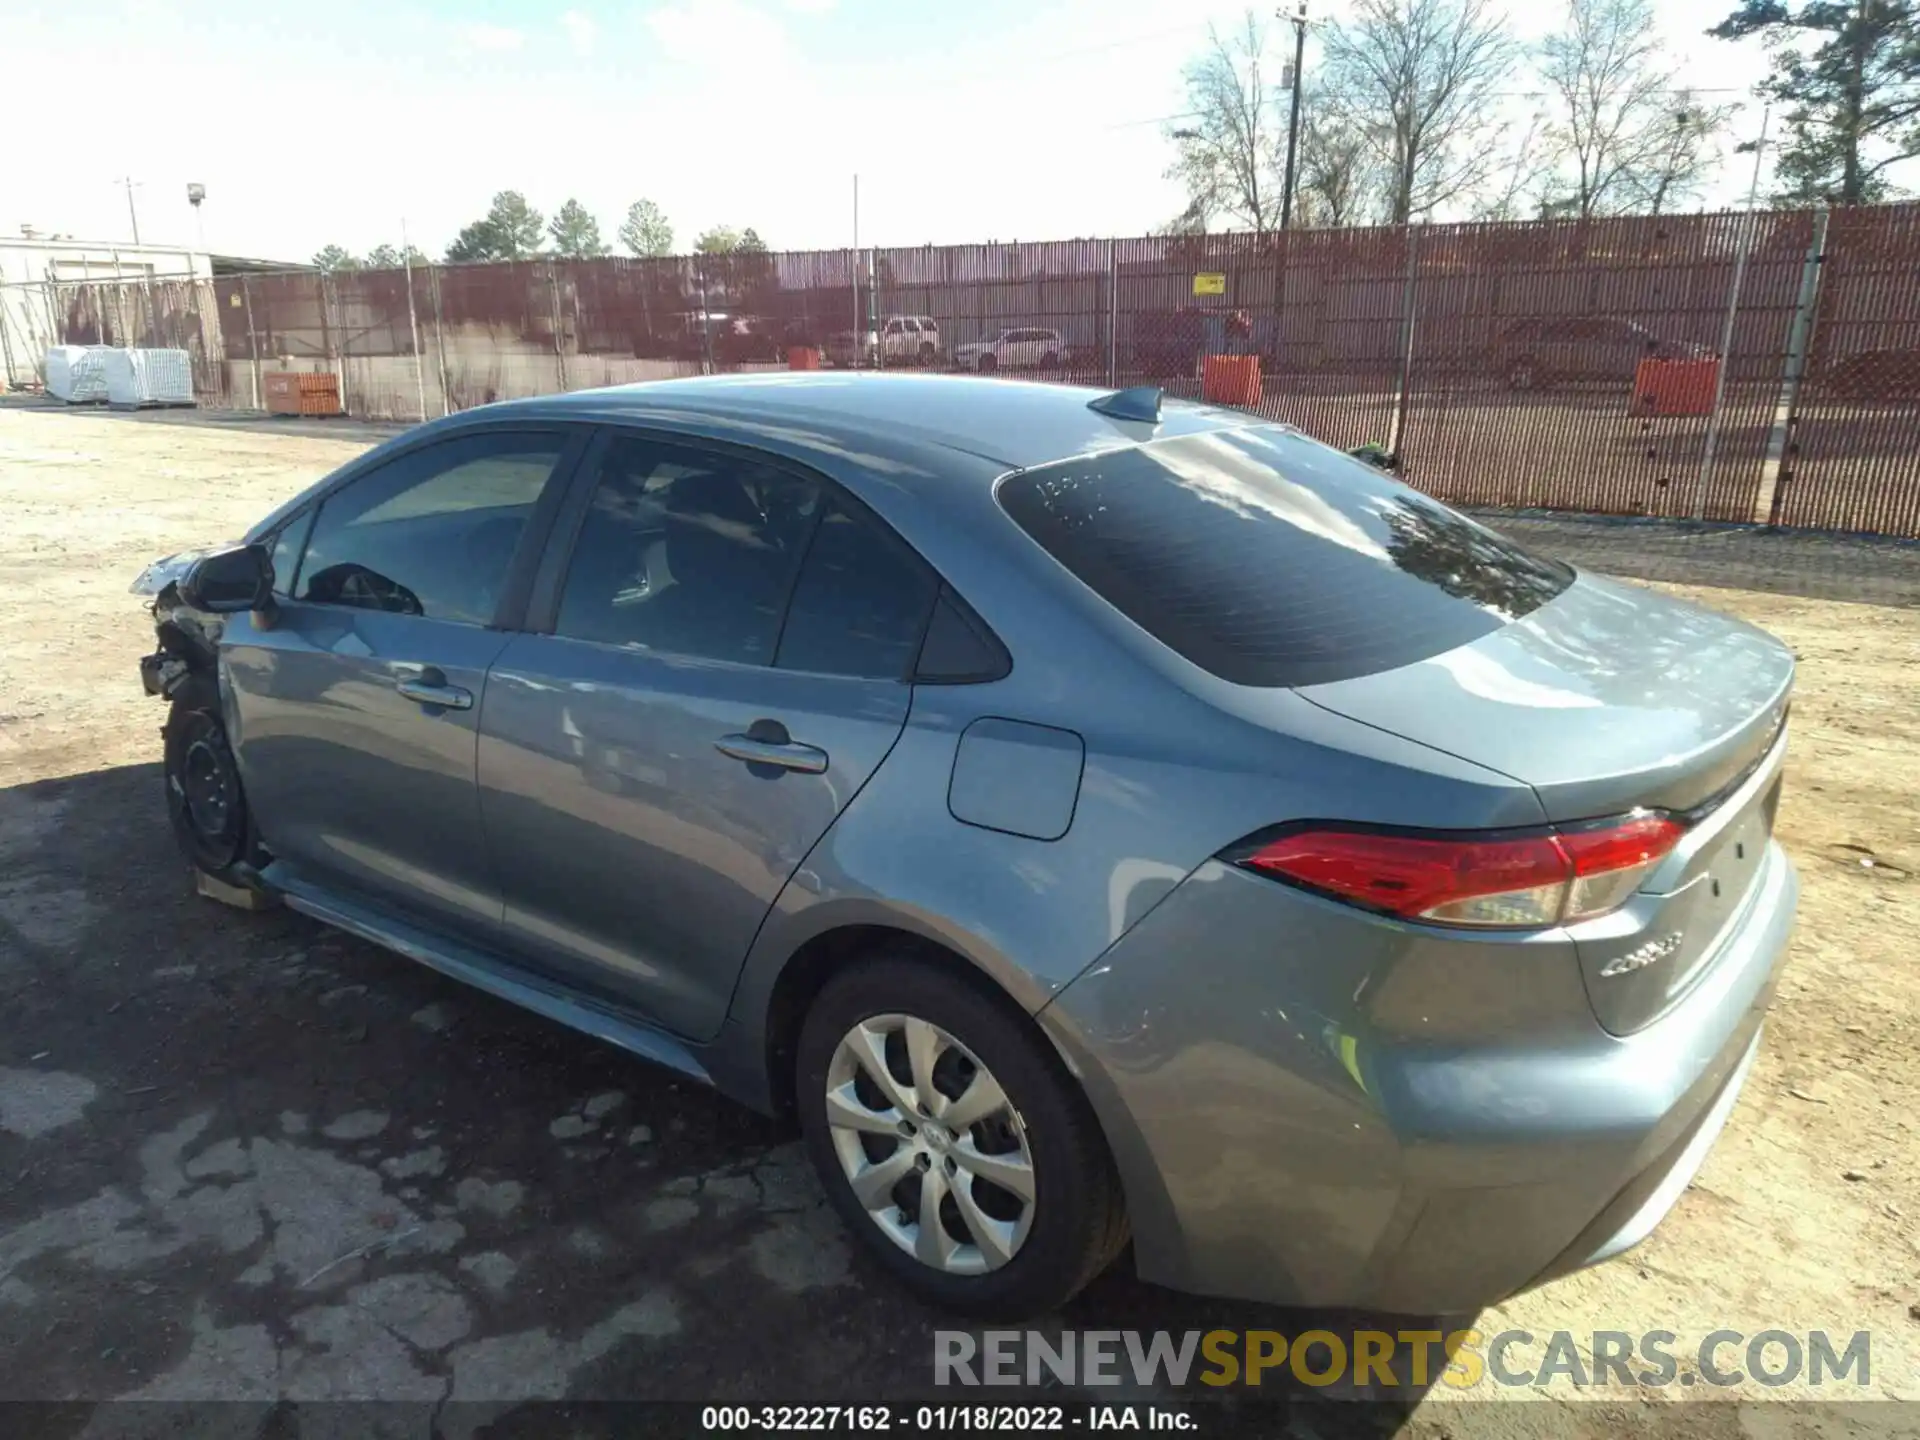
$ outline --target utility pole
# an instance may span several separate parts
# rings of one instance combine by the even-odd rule
[[[132,232],[133,243],[137,246],[141,243],[133,192],[136,182],[130,177],[123,177],[119,183],[125,186]]]
[[[1296,32],[1295,54],[1292,70],[1292,84],[1287,145],[1284,164],[1281,230],[1290,228],[1296,169],[1296,160],[1301,114],[1304,43],[1307,26],[1307,0],[1300,0],[1297,13],[1290,17],[1276,11],[1281,18],[1289,19]]]

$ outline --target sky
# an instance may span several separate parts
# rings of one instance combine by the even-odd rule
[[[434,257],[499,189],[516,188],[549,217],[572,195],[597,215],[609,243],[630,201],[649,196],[666,210],[682,249],[710,225],[752,226],[773,249],[842,247],[854,242],[854,175],[859,174],[858,243],[886,245],[1144,234],[1182,209],[1165,122],[1185,109],[1180,70],[1206,44],[1208,23],[1237,24],[1245,0],[443,0],[342,0],[274,6],[243,0],[0,0],[0,92],[9,123],[0,150],[0,235],[26,224],[92,241],[129,239],[127,177],[146,242],[199,243],[185,185],[205,184],[204,244],[219,253],[301,262],[328,242],[359,252],[407,237]],[[1710,41],[1702,32],[1732,8],[1732,0],[1655,0],[1672,57],[1690,84],[1743,93],[1766,71],[1759,45]],[[1707,204],[1743,204],[1752,162],[1729,156]],[[1558,18],[1553,4],[1508,0],[1516,33],[1533,41]],[[1759,103],[1750,99],[1734,124],[1735,140],[1758,132]],[[1342,15],[1349,0],[1311,0],[1314,19]]]

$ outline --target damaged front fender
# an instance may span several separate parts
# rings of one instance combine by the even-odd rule
[[[213,675],[217,668],[217,641],[218,617],[205,616],[180,603],[176,587],[199,559],[232,547],[214,546],[184,551],[149,563],[134,582],[129,593],[149,597],[159,649],[139,660],[142,687],[148,695],[170,699],[197,674]],[[207,627],[210,621],[215,628],[211,633]]]

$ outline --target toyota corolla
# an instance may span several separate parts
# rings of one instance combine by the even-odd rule
[[[1203,1293],[1429,1314],[1471,1310],[1638,1242],[1684,1190],[1736,1101],[1788,941],[1797,883],[1771,832],[1781,784],[1793,658],[1759,629],[1544,557],[1287,426],[1158,396],[952,377],[806,374],[684,380],[495,405],[422,426],[360,457],[265,518],[239,544],[155,564],[136,588],[152,596],[160,644],[142,674],[166,700],[166,803],[189,860],[219,893],[289,906],[798,1123],[831,1201],[880,1262],[926,1299],[964,1311],[1026,1316],[1061,1304],[1127,1248],[1142,1278]]]

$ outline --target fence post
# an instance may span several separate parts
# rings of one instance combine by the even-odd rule
[[[1733,335],[1747,266],[1759,220],[1759,216],[1750,209],[1740,216],[1740,238],[1722,331],[1711,408],[1705,432],[1701,464],[1695,483],[1691,517],[1696,523],[1704,522],[1708,488],[1715,460],[1718,434],[1723,407],[1727,373],[1731,367]]]
[[[874,365],[876,369],[885,369],[884,337],[881,333],[880,300],[878,285],[877,250],[873,247],[868,248],[868,323],[866,328],[873,332],[876,342]],[[865,333],[864,329],[857,337],[857,346],[864,347]]]
[[[328,367],[335,375],[342,412],[347,413],[347,388],[345,380],[343,361],[336,358],[333,335],[333,328],[330,316],[331,301],[334,290],[332,279],[328,273],[322,271],[318,278],[318,297],[322,336],[323,357]]]
[[[568,390],[568,380],[561,329],[561,312],[558,277],[554,261],[548,261],[545,267],[549,293],[550,311],[558,388],[562,394]]]
[[[859,252],[857,246],[848,251],[849,276],[853,312],[852,317],[853,355],[857,358],[849,363],[857,366],[857,359],[862,347],[861,333],[863,329],[862,320],[861,291],[859,275]]]
[[[433,328],[444,416],[452,413],[451,402],[450,375],[444,340],[443,309],[443,299],[440,281],[441,267],[436,265],[429,268],[430,294],[433,307]]]
[[[1403,457],[1415,329],[1417,237],[1416,227],[1410,222],[1406,225],[1407,267],[1403,292],[1402,335],[1398,367],[1395,407],[1387,449],[1391,455]]]
[[[1107,363],[1107,386],[1117,389],[1117,261],[1116,242],[1110,238],[1107,245]]]
[[[1824,205],[1814,211],[1810,245],[1804,262],[1793,321],[1789,332],[1783,415],[1778,415],[1767,453],[1775,459],[1772,492],[1763,505],[1756,504],[1755,521],[1760,521],[1763,508],[1767,527],[1778,528],[1786,489],[1795,477],[1788,458],[1797,448],[1798,402],[1807,366],[1817,318],[1816,312],[1823,275],[1829,212]]]
[[[257,333],[255,327],[249,280],[244,274],[241,278],[241,289],[249,342],[248,346],[251,365],[252,399],[252,409],[257,410],[261,409],[262,395],[261,361]]]
[[[215,373],[210,355],[204,315],[199,302],[200,282],[198,277],[191,272],[184,283],[188,302],[188,312],[192,320],[192,332],[188,340],[198,339],[197,353],[200,361],[199,369],[208,379],[210,391],[216,391],[224,400],[227,389],[223,343],[220,349],[221,358],[217,387],[213,384]],[[218,297],[210,278],[207,282],[209,296],[213,297],[214,314],[218,316]],[[183,347],[189,350],[191,374],[196,347],[189,343]]]
[[[7,383],[10,389],[16,382],[16,376],[12,348],[9,338],[8,306],[9,298],[4,285],[0,285],[0,358],[5,362]],[[23,309],[26,297],[24,291],[22,297]]]
[[[427,419],[423,366],[409,246],[403,241],[402,252],[407,298],[411,346],[413,355],[420,419],[423,424]]]

